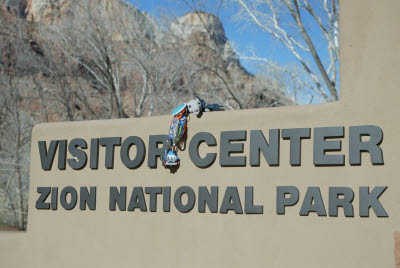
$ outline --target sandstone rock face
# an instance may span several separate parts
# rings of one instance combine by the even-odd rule
[[[269,106],[275,106],[275,103],[284,103],[289,104],[294,103],[281,93],[266,90],[267,88],[279,88],[264,81],[256,84],[255,76],[246,71],[242,66],[236,53],[226,36],[223,25],[219,18],[209,13],[203,12],[195,12],[189,13],[179,18],[169,25],[169,29],[165,30],[149,17],[146,12],[142,12],[130,4],[122,0],[4,0],[0,3],[8,2],[8,7],[24,11],[24,15],[28,20],[32,20],[36,23],[25,23],[29,25],[52,24],[70,29],[82,27],[81,32],[85,33],[85,28],[90,24],[91,20],[81,20],[85,15],[105,23],[100,24],[104,29],[110,27],[105,32],[111,32],[111,41],[116,41],[113,45],[118,48],[119,52],[123,51],[123,46],[130,42],[135,44],[135,40],[128,34],[123,35],[113,24],[117,25],[120,19],[127,20],[127,25],[137,24],[139,26],[126,29],[130,33],[140,33],[140,37],[144,43],[150,43],[153,50],[162,49],[167,51],[171,48],[175,49],[175,44],[183,44],[184,53],[191,56],[187,58],[189,63],[193,63],[200,71],[196,72],[196,82],[192,84],[198,88],[203,88],[203,84],[210,82],[222,92],[221,96],[226,97],[227,93],[223,90],[225,85],[215,86],[223,79],[230,80],[232,87],[242,94],[242,98],[252,95],[252,100],[246,101],[250,107],[264,107],[266,102],[273,103]],[[40,48],[40,41],[34,40],[30,46],[32,50],[42,55],[47,53]],[[140,74],[134,72],[130,74],[122,73],[123,78],[132,76],[131,80],[136,82],[142,79]],[[225,78],[217,77],[215,73],[203,71],[209,66],[222,72]],[[127,95],[126,99],[133,100],[132,96],[127,93],[122,92],[121,96]],[[124,80],[122,88],[133,87]],[[183,85],[186,81],[181,77],[179,84]],[[180,86],[171,85],[171,88],[179,88]],[[88,16],[87,10],[90,10],[92,16]],[[41,107],[31,109],[39,111]],[[58,53],[55,46],[53,53]],[[253,92],[257,88],[257,95]],[[189,94],[187,90],[182,94]],[[266,98],[264,91],[268,91]],[[41,79],[46,80],[45,76]],[[87,5],[92,8],[88,9]]]
[[[194,39],[194,34],[203,38],[196,38],[197,42],[201,42],[218,51],[226,63],[228,69],[235,69],[240,72],[247,74],[245,70],[241,65],[233,48],[226,36],[223,25],[219,18],[209,13],[203,12],[192,12],[181,17],[171,24],[170,29],[176,36],[184,40]]]
[[[21,6],[25,7],[24,13],[27,19],[50,24],[59,23],[64,19],[71,19],[74,13],[71,7],[84,4],[88,1],[92,2],[100,11],[99,17],[115,19],[120,15],[114,10],[120,10],[121,4],[124,10],[128,10],[135,19],[148,39],[158,43],[163,41],[163,32],[157,23],[151,19],[146,12],[142,12],[133,6],[121,0],[85,0],[86,2],[74,0],[9,0],[7,1],[21,2]],[[222,22],[215,16],[209,13],[203,12],[191,12],[179,18],[170,25],[170,30],[181,40],[197,40],[208,46],[218,52],[226,63],[228,69],[237,71],[243,74],[248,74],[241,65],[237,56],[233,48],[227,39]],[[113,39],[119,42],[122,39],[121,34],[115,32]]]
[[[189,13],[179,18],[171,24],[171,29],[175,34],[183,39],[187,39],[195,32],[199,32],[210,33],[211,37],[216,44],[221,45],[225,44],[227,40],[226,39],[224,30],[223,26],[221,22],[218,18],[211,14],[203,12],[192,12],[194,13]]]
[[[68,8],[72,1],[64,0],[27,0],[27,7],[25,11],[26,16],[28,20],[41,21],[47,23],[53,23],[59,20]]]
[[[142,13],[140,10],[133,6],[119,0],[114,0],[125,6],[125,8],[130,10],[132,14],[132,15],[141,27],[141,30],[144,32],[148,39],[154,40],[156,42],[161,42],[163,37],[163,34],[161,29],[157,23],[151,19],[148,13],[144,11]]]
[[[161,39],[161,31],[158,25],[150,18],[146,12],[142,12],[133,6],[121,0],[86,0],[82,1],[74,0],[6,0],[9,1],[20,2],[24,9],[23,10],[24,16],[30,21],[40,22],[48,24],[58,23],[62,23],[63,20],[73,19],[79,12],[80,7],[83,5],[91,5],[96,7],[97,16],[100,18],[115,20],[119,18],[118,10],[122,9],[130,12],[135,19],[142,27],[142,29],[148,37],[154,40]],[[116,32],[114,37],[116,41],[121,40],[121,35]]]
[[[30,0],[6,0],[5,2],[5,6],[10,10],[12,10],[18,14],[20,16],[25,17],[26,15],[26,9]]]
[[[59,23],[66,19],[73,19],[74,13],[73,9],[90,1],[100,12],[99,17],[113,19],[118,18],[119,14],[114,10],[120,10],[121,6],[130,12],[137,22],[148,39],[152,40],[157,43],[162,42],[164,37],[163,32],[158,24],[150,18],[146,12],[142,12],[133,6],[121,0],[87,0],[83,1],[73,0],[6,0],[6,6],[14,10],[21,16],[25,17],[30,21],[40,22],[48,24]],[[185,15],[178,19],[170,25],[170,30],[178,37],[182,40],[196,39],[202,42],[218,52],[222,57],[229,69],[236,69],[241,72],[245,73],[244,69],[241,65],[233,48],[225,36],[224,28],[219,18],[209,13],[203,12],[193,12]],[[122,39],[121,34],[115,32],[114,39],[119,42]]]

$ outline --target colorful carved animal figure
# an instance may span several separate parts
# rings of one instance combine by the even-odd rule
[[[177,145],[185,133],[187,126],[187,119],[190,113],[195,113],[193,114],[198,115],[203,112],[214,111],[220,111],[224,110],[222,105],[215,104],[207,105],[203,99],[196,95],[196,99],[180,105],[173,110],[172,114],[174,118],[171,123],[169,133],[170,147],[166,150],[165,155],[161,158],[163,166],[167,167],[180,166],[180,160],[177,155]]]

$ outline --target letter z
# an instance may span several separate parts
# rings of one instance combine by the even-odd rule
[[[36,202],[36,209],[50,209],[50,203],[45,203],[45,202],[51,191],[51,187],[38,187],[37,190],[37,192],[41,194]]]

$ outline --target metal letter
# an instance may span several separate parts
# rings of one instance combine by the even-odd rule
[[[46,141],[38,141],[39,152],[41,161],[41,165],[43,170],[51,170],[52,165],[55,155],[56,149],[57,151],[58,140],[51,140],[48,151],[47,149],[46,151]]]
[[[116,209],[116,204],[118,204],[118,207],[120,211],[125,211],[126,209],[126,197],[127,187],[120,187],[120,191],[118,191],[118,188],[114,186],[110,188],[109,208],[110,211],[115,211]]]
[[[171,187],[163,187],[163,211],[166,212],[170,212],[170,201],[171,191]]]
[[[80,187],[80,210],[86,210],[86,206],[91,210],[96,210],[96,187],[90,187],[90,194],[89,192],[87,188],[88,187]]]
[[[114,150],[115,146],[120,146],[121,144],[121,137],[102,137],[104,138],[100,138],[100,145],[104,147],[106,147],[105,166],[108,169],[113,169],[114,163]]]
[[[145,145],[142,139],[136,136],[129,136],[131,137],[126,138],[122,144],[120,152],[121,160],[127,168],[132,169],[138,168],[143,162],[145,155]],[[129,151],[132,145],[136,145],[136,155],[135,159],[131,160],[129,156]]]
[[[195,204],[195,194],[192,188],[191,188],[187,186],[182,186],[177,189],[174,195],[174,203],[177,210],[183,213],[185,213],[190,212],[193,208]],[[185,205],[182,204],[182,196],[183,194],[187,194],[188,198],[187,204]]]
[[[345,162],[344,159],[344,155],[326,155],[325,152],[341,151],[341,140],[326,140],[326,138],[344,138],[344,127],[320,127],[314,129],[314,134],[313,159],[314,165],[319,166],[343,166]]]
[[[64,170],[66,169],[66,165],[67,147],[67,140],[59,140],[59,144],[58,161],[58,167],[60,170]]]
[[[145,187],[145,192],[150,195],[150,212],[156,212],[157,208],[157,194],[161,194],[162,192],[162,187]]]
[[[384,192],[387,188],[387,186],[376,186],[369,194],[369,187],[360,187],[359,190],[360,190],[359,195],[360,202],[359,207],[359,212],[361,217],[369,217],[369,209],[372,207],[377,217],[389,217],[382,205],[378,199]]]
[[[384,164],[382,151],[379,146],[383,139],[383,133],[381,128],[377,126],[371,125],[366,125],[362,126],[353,126],[349,128],[349,159],[350,165],[361,165],[361,152],[369,152],[372,165],[373,164]],[[362,136],[370,136],[370,141],[361,141]]]
[[[243,212],[241,203],[237,188],[237,187],[228,186],[226,190],[221,206],[220,211],[220,213],[226,214],[230,210],[234,210],[236,214],[242,214]]]
[[[51,191],[51,188],[49,187],[37,187],[37,193],[39,193],[41,194],[37,200],[35,205],[36,209],[50,209],[50,203],[45,203],[45,202]]]
[[[246,133],[245,129],[240,131],[227,131],[221,132],[220,145],[220,155],[219,159],[220,165],[224,167],[227,166],[246,166],[246,156],[230,156],[231,153],[243,153],[244,143],[231,143],[231,141],[246,141]]]
[[[310,211],[311,212],[317,212],[318,217],[319,216],[327,216],[326,212],[322,197],[320,192],[320,188],[318,187],[308,187],[302,206],[300,211],[300,215],[303,216],[308,216]]]
[[[146,202],[144,197],[143,188],[141,187],[134,187],[132,193],[128,207],[128,211],[133,211],[137,208],[139,208],[142,212],[146,212],[147,210]]]
[[[169,140],[168,135],[150,135],[149,138],[149,142],[148,163],[148,167],[153,168],[157,168],[157,157],[161,157],[164,156],[166,150],[168,149],[169,145]],[[158,148],[158,144],[161,144],[159,143],[163,143],[163,147],[162,148]]]
[[[53,210],[57,210],[58,200],[58,187],[52,187],[51,190],[51,209]]]
[[[205,213],[206,209],[206,203],[211,213],[217,213],[218,211],[218,187],[216,186],[211,186],[211,195],[206,186],[201,186],[199,187],[198,208],[198,212],[203,213]]]
[[[83,149],[87,149],[87,144],[85,140],[80,138],[76,138],[76,139],[71,140],[68,146],[69,153],[76,158],[72,158],[68,159],[68,164],[72,169],[77,170],[83,169],[86,165],[87,161],[87,157],[86,153],[82,150],[77,148],[79,147]]]
[[[99,139],[97,138],[93,138],[91,139],[90,150],[90,168],[93,169],[98,169],[99,150]]]
[[[344,211],[344,215],[347,217],[354,217],[354,214],[352,202],[354,198],[354,193],[352,189],[348,187],[329,187],[329,215],[332,216],[337,217],[338,215],[338,207],[343,207]],[[341,195],[344,197],[339,199],[339,195]]]
[[[282,132],[282,138],[285,139],[290,139],[290,164],[293,166],[300,166],[301,164],[301,140],[303,139],[310,138],[310,128],[295,128],[291,129],[283,129]]]
[[[279,151],[280,137],[280,133],[279,129],[270,129],[269,132],[269,144],[266,140],[261,130],[251,130],[250,135],[250,166],[260,166],[260,150],[270,167],[271,166],[279,166]]]
[[[296,205],[299,199],[299,192],[297,187],[293,186],[277,186],[277,194],[276,209],[276,213],[279,215],[284,215],[285,213],[285,207],[287,206],[291,206]],[[286,198],[286,195],[290,195],[290,197]]]
[[[192,137],[192,138],[189,145],[189,155],[193,163],[198,167],[203,168],[211,166],[214,162],[216,158],[216,153],[207,153],[205,157],[203,158],[200,157],[198,150],[201,143],[204,142],[209,146],[216,146],[217,144],[215,137],[211,134],[207,132],[200,132],[196,134]]]
[[[62,207],[66,210],[71,210],[76,206],[77,200],[77,192],[75,188],[71,186],[67,186],[61,191],[60,198],[60,203]],[[69,203],[67,201],[67,194],[69,194],[71,195],[71,199]]]
[[[248,214],[263,214],[263,206],[261,205],[254,205],[253,202],[254,199],[253,196],[254,187],[250,186],[246,186],[245,189],[245,213]]]

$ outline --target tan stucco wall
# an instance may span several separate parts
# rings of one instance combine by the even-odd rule
[[[398,136],[400,130],[399,117],[400,51],[400,25],[398,17],[399,0],[347,0],[341,2],[341,102],[328,104],[212,113],[205,114],[199,119],[192,115],[188,124],[188,142],[195,133],[202,131],[211,132],[219,140],[220,131],[262,129],[267,137],[267,129],[336,126],[345,126],[345,137],[342,141],[346,162],[345,167],[314,167],[312,160],[313,138],[302,142],[302,166],[293,168],[289,164],[289,141],[280,140],[280,167],[268,167],[262,159],[260,167],[221,168],[217,161],[209,169],[198,169],[189,159],[188,150],[179,153],[183,163],[174,175],[158,163],[158,169],[147,169],[146,160],[138,170],[130,170],[124,167],[119,159],[119,147],[116,148],[115,169],[109,170],[104,169],[104,149],[100,153],[100,167],[97,171],[86,168],[80,171],[70,170],[60,171],[54,168],[50,173],[41,170],[37,141],[42,140],[83,138],[88,141],[92,138],[114,136],[125,138],[133,135],[141,137],[147,144],[149,135],[167,133],[171,116],[101,121],[42,124],[35,127],[33,131],[28,231],[24,234],[0,233],[0,267],[126,267],[359,267],[395,267],[394,246],[394,232],[400,229],[400,190],[398,155],[400,147]],[[128,192],[135,186],[171,186],[175,189],[183,184],[195,188],[199,186],[237,186],[243,195],[244,186],[255,186],[255,202],[264,204],[264,215],[247,215],[198,213],[196,208],[188,214],[179,213],[172,205],[171,213],[109,212],[108,207],[108,191],[110,186],[128,186]],[[63,210],[52,211],[35,209],[37,186],[59,186],[97,186],[97,211]],[[350,186],[355,192],[354,208],[355,218],[345,218],[339,208],[339,217],[298,216],[305,190],[310,186],[319,186],[328,211],[328,186]],[[348,166],[348,125],[379,125],[385,134],[381,146],[386,164],[372,167],[368,155],[363,155],[361,166]],[[358,186],[389,186],[380,199],[390,218],[377,218],[372,211],[370,218],[360,218],[358,212]],[[295,207],[287,208],[286,215],[276,215],[276,186],[293,185],[300,189],[300,201]],[[201,152],[218,152],[218,147],[201,146]],[[249,133],[243,155],[249,156]]]

